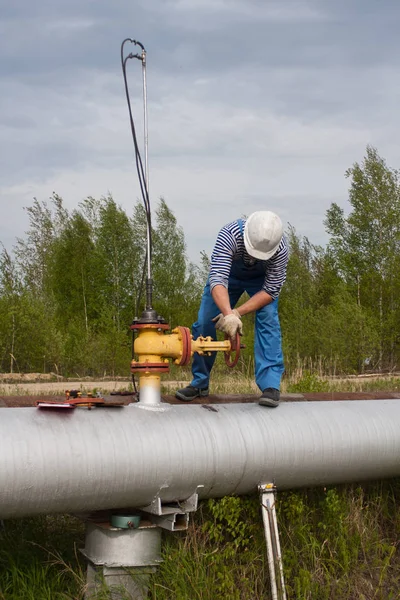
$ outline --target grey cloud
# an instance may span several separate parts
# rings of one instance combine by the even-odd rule
[[[65,178],[76,173],[76,186],[70,193],[84,194],[80,177],[86,172],[105,183],[103,193],[128,171],[134,179],[131,142],[119,60],[119,44],[125,36],[137,37],[148,49],[151,185],[154,192],[164,194],[195,241],[198,227],[205,227],[205,215],[211,211],[218,222],[242,214],[241,206],[255,209],[267,198],[302,232],[318,243],[323,237],[322,217],[331,200],[345,200],[343,172],[355,160],[360,160],[366,144],[372,142],[389,155],[387,162],[400,161],[396,132],[399,126],[398,103],[399,37],[397,31],[400,3],[389,0],[379,3],[373,0],[266,2],[262,0],[148,0],[101,2],[66,0],[15,1],[4,8],[1,28],[0,79],[0,131],[2,147],[7,149],[0,166],[2,202],[18,206],[18,194],[36,196],[36,189],[49,196],[55,184],[65,185]],[[141,77],[139,61],[129,61],[129,75],[139,132],[141,125]],[[195,224],[186,213],[188,196],[200,207]],[[132,192],[117,188],[123,197],[130,197]],[[85,191],[92,184],[85,179]]]
[[[392,51],[397,47],[397,19],[400,8],[393,2],[378,3],[371,0],[363,2],[332,3],[328,1],[303,3],[293,2],[268,4],[262,1],[220,2],[213,11],[211,2],[130,2],[122,0],[110,4],[86,2],[68,2],[46,3],[42,1],[34,3],[20,3],[3,22],[3,42],[5,51],[0,60],[0,70],[27,77],[33,71],[47,74],[55,80],[63,77],[63,71],[78,67],[95,68],[112,71],[118,68],[118,44],[125,36],[134,35],[147,44],[156,68],[201,73],[219,73],[247,65],[275,66],[335,65],[398,64],[400,53]]]

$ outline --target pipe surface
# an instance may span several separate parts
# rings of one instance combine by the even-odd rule
[[[112,508],[138,507],[148,505],[158,493],[164,502],[187,499],[200,485],[199,495],[203,498],[254,492],[260,482],[273,482],[280,489],[384,478],[400,475],[400,401],[388,400],[373,401],[297,402],[283,404],[274,410],[252,404],[189,406],[168,406],[162,411],[147,409],[135,404],[121,408],[105,408],[62,410],[58,411],[32,408],[11,408],[0,411],[0,519],[44,513],[91,511]]]

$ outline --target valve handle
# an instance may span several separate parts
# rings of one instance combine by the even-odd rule
[[[240,355],[240,350],[241,346],[239,333],[237,333],[235,340],[231,340],[231,351],[224,352],[225,362],[228,367],[232,368],[236,366],[238,362]],[[232,360],[231,357],[231,352],[235,352]],[[224,339],[230,339],[226,334]]]

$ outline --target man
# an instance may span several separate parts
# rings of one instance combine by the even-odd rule
[[[284,369],[278,308],[278,297],[286,276],[288,257],[288,250],[280,217],[271,211],[258,211],[251,214],[247,220],[240,219],[224,226],[219,232],[212,255],[209,277],[204,290],[197,321],[191,329],[195,340],[199,335],[216,337],[216,328],[227,334],[231,339],[235,339],[237,333],[242,334],[242,316],[252,312],[256,312],[255,329],[255,370],[256,382],[262,393],[258,404],[275,408],[279,404],[281,379]],[[209,394],[209,379],[216,355],[202,356],[195,353],[192,365],[193,380],[190,385],[176,392],[176,398],[187,401]],[[237,309],[233,308],[245,290],[251,297]]]

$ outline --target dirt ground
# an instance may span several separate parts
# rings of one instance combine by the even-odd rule
[[[0,396],[6,396],[10,395],[15,396],[44,394],[45,395],[64,395],[66,390],[80,390],[84,392],[89,392],[95,390],[105,394],[117,391],[133,391],[132,386],[132,382],[129,377],[103,378],[92,379],[88,377],[75,379],[71,378],[66,379],[54,373],[49,373],[45,374],[39,373],[0,373]],[[332,377],[328,380],[352,383],[359,381],[372,381],[380,379],[392,378],[400,375],[400,373],[382,374],[371,373],[362,375],[342,377]],[[187,384],[187,381],[180,381],[172,380],[170,381],[162,380],[162,387],[169,393],[173,393],[169,391]]]
[[[63,395],[66,390],[80,390],[86,392],[97,390],[103,393],[117,391],[132,390],[132,383],[130,378],[102,379],[93,379],[87,378],[74,380],[61,378],[55,374],[43,374],[37,373],[23,374],[9,373],[7,374],[0,374],[0,395],[35,395],[39,394],[58,395]],[[167,388],[177,386],[187,382],[167,381],[163,381],[162,385]]]

